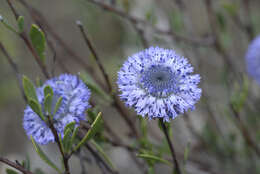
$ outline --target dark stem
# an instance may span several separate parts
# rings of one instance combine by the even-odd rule
[[[7,165],[16,169],[24,174],[34,174],[32,172],[26,169],[22,166],[21,165],[11,161],[2,157],[0,157],[0,162],[7,164]]]
[[[168,143],[171,153],[173,161],[174,167],[175,165],[174,172],[176,174],[181,174],[181,172],[178,161],[177,160],[176,154],[175,153],[174,148],[169,136],[168,131],[164,122],[162,118],[160,118],[160,122],[164,133]]]
[[[46,66],[41,60],[41,59],[33,47],[28,38],[25,32],[21,32],[23,33],[19,33],[20,38],[24,41],[26,45],[34,57],[41,70],[47,79],[51,77],[50,76],[47,70]],[[16,21],[19,17],[20,16],[15,9],[12,4],[10,0],[7,0],[7,2],[13,13],[16,19]]]
[[[63,161],[65,169],[65,174],[70,174],[69,161],[70,156],[68,156],[68,155],[64,153],[61,142],[60,141],[59,136],[55,128],[51,119],[50,120],[50,116],[47,116],[48,120],[48,125],[52,132],[54,136],[56,142],[58,146],[60,152],[62,156]]]
[[[230,107],[235,117],[237,126],[238,128],[241,132],[245,140],[248,145],[249,146],[254,150],[258,157],[260,157],[260,149],[259,149],[257,144],[255,143],[251,137],[249,132],[246,126],[241,119],[240,114],[233,106],[234,105],[230,104]]]

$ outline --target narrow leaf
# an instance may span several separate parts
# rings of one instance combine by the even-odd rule
[[[24,17],[23,16],[19,16],[17,20],[19,31],[21,34],[24,30]]]
[[[19,174],[17,172],[11,169],[6,169],[6,174]]]
[[[60,97],[57,102],[55,106],[54,112],[53,115],[55,115],[59,108],[62,102],[62,97]]]
[[[52,103],[52,98],[51,94],[49,94],[45,97],[44,102],[44,107],[45,113],[46,111],[49,116],[51,115]]]
[[[154,161],[166,164],[170,166],[172,166],[172,164],[168,161],[156,156],[148,154],[138,154],[137,157],[145,159]]]
[[[37,25],[33,24],[31,27],[30,34],[30,38],[33,45],[36,51],[43,62],[45,62],[45,53],[46,41],[44,33],[42,31]]]
[[[32,99],[38,102],[38,98],[37,97],[35,88],[33,84],[29,79],[28,77],[24,76],[23,77],[23,86],[25,94],[28,100],[31,98]]]
[[[72,134],[72,130],[69,128],[67,128],[64,134],[64,136],[62,142],[64,147],[64,151],[65,153],[69,152],[70,148],[71,148],[70,145],[70,139]]]
[[[58,167],[51,161],[41,149],[32,137],[31,136],[31,140],[35,149],[37,153],[44,162],[45,162],[51,167],[59,173],[62,173]]]
[[[91,142],[91,144],[93,144],[101,155],[103,156],[106,162],[110,165],[112,169],[116,170],[116,169],[112,162],[108,156],[104,151],[100,145],[98,145],[93,139],[89,142]]]
[[[45,98],[49,93],[52,97],[53,96],[53,92],[52,88],[48,85],[44,88],[44,94]]]
[[[29,103],[28,103],[32,110],[33,110],[44,122],[45,118],[42,113],[40,104],[35,101],[36,100],[30,99],[29,98]]]
[[[74,149],[74,151],[76,151],[85,143],[93,137],[96,133],[98,129],[97,129],[101,123],[101,112],[99,112],[99,113],[95,120],[92,124],[90,129],[88,131],[84,137]]]

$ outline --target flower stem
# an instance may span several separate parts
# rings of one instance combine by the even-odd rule
[[[163,123],[163,119],[160,119],[160,123],[162,127],[164,133],[167,140],[167,142],[169,146],[171,153],[173,161],[174,166],[175,166],[174,170],[174,174],[181,174],[181,172],[178,161],[177,160],[175,153],[174,148],[169,136],[168,131],[164,122]]]

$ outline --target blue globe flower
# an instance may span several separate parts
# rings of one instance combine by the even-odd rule
[[[250,75],[251,76],[256,80],[259,85],[260,83],[260,35],[253,40],[249,46],[246,54],[246,58],[247,70]]]
[[[157,47],[150,47],[128,58],[128,59],[118,73],[118,86],[121,93],[120,98],[124,101],[127,106],[135,108],[136,112],[144,117],[146,116],[150,119],[163,118],[163,120],[168,122],[189,109],[195,109],[195,103],[200,99],[202,90],[197,86],[200,81],[200,77],[198,74],[192,75],[193,67],[188,63],[187,59],[178,55],[174,51]]]
[[[53,113],[56,103],[60,97],[62,97],[62,101],[60,106],[56,113],[53,117],[54,126],[59,134],[63,137],[64,128],[68,123],[72,122],[76,122],[76,126],[78,126],[79,122],[86,119],[85,111],[90,107],[89,102],[90,95],[90,91],[84,83],[75,75],[64,74],[57,77],[49,80],[45,82],[43,86],[36,89],[36,91],[39,103],[43,106],[44,98],[44,89],[48,84],[52,88],[54,93],[53,98],[53,105],[52,107]],[[54,136],[51,131],[47,124],[28,106],[27,106],[24,112],[23,126],[28,136],[32,136],[38,144],[46,144],[50,142],[54,142]],[[43,108],[43,113],[47,113],[44,110]]]

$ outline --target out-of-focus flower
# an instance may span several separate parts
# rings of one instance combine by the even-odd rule
[[[259,85],[260,83],[260,35],[253,40],[249,46],[246,54],[246,58],[247,70],[250,75],[251,76],[256,80]]]
[[[44,115],[46,118],[46,112],[43,105],[44,99],[44,89],[48,84],[53,90],[52,113],[54,112],[55,106],[59,98],[62,97],[62,101],[60,106],[57,111],[53,116],[53,120],[54,126],[59,134],[63,137],[64,127],[69,123],[75,121],[77,126],[80,121],[86,119],[85,115],[85,111],[90,107],[89,102],[90,95],[90,91],[84,83],[75,75],[64,74],[57,77],[49,80],[45,82],[43,86],[36,89],[36,91],[39,103],[42,105]],[[54,142],[54,137],[50,129],[46,123],[28,106],[27,106],[24,112],[24,117],[23,126],[28,136],[32,136],[38,144],[46,144],[50,142]]]
[[[148,119],[163,118],[163,120],[168,122],[189,109],[195,109],[195,103],[200,99],[202,90],[197,86],[200,81],[200,77],[198,74],[192,75],[193,67],[188,63],[187,59],[178,55],[172,50],[155,47],[150,47],[128,58],[128,59],[118,73],[118,82],[119,89],[122,93],[119,97],[130,107],[134,107],[137,113],[143,117],[148,116]]]

